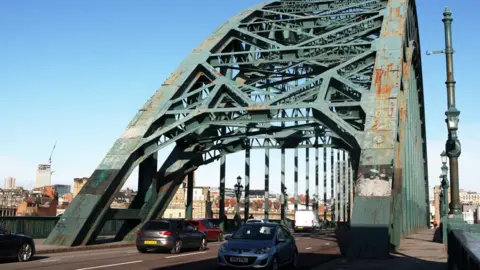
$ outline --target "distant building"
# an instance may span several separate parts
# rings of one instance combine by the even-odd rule
[[[37,168],[36,174],[36,178],[35,187],[37,188],[51,185],[51,165],[47,164],[39,164]]]
[[[14,177],[5,177],[5,180],[4,189],[14,189],[16,186],[16,178]]]
[[[58,199],[58,195],[56,191],[52,186],[46,186],[42,188],[42,193],[40,194],[29,197],[22,203],[17,207],[16,216],[57,216]]]
[[[56,191],[57,192],[59,197],[60,197],[66,194],[71,192],[71,185],[57,184],[56,185],[52,185],[53,189],[54,187]]]
[[[88,177],[85,177],[81,178],[74,178],[73,196],[74,197],[76,196],[87,182],[89,179]]]

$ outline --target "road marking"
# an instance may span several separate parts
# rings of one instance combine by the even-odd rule
[[[312,249],[312,247],[306,247],[308,248],[304,248],[307,250]]]
[[[113,264],[98,266],[84,268],[76,269],[77,270],[88,270],[93,269],[106,268],[115,266],[119,266],[123,265],[132,264],[143,262],[144,261],[140,260],[138,261],[134,261],[121,263]]]
[[[60,259],[50,259],[48,260],[44,260],[40,261],[43,263],[50,262],[60,261]]]
[[[167,259],[179,257],[189,256],[194,255],[207,253],[207,251],[202,251],[204,252],[200,252],[190,253],[177,255],[169,256],[165,257],[165,259]]]

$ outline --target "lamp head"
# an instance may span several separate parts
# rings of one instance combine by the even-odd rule
[[[241,176],[238,176],[237,179],[237,184],[240,184],[242,179]]]
[[[451,107],[445,112],[446,118],[447,116],[446,121],[448,130],[449,130],[453,131],[458,129],[458,127],[460,111],[458,111],[455,107]]]
[[[441,156],[441,160],[442,164],[443,164],[445,165],[447,161],[447,155],[445,151],[445,150],[439,155]]]

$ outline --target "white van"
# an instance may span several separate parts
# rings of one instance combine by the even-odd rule
[[[297,210],[295,213],[294,230],[295,232],[304,231],[314,231],[318,229],[320,229],[320,222],[318,216],[315,211],[311,210]]]

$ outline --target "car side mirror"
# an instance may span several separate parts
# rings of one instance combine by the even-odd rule
[[[277,239],[277,243],[282,243],[286,242],[286,239],[282,238],[278,238],[280,239]]]
[[[232,236],[228,235],[223,238],[227,241],[228,241],[232,238],[230,237]]]

